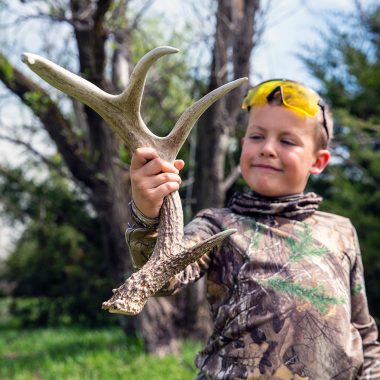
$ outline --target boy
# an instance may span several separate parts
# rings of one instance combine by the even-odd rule
[[[329,161],[330,154],[327,148],[333,132],[332,119],[322,100],[314,91],[297,82],[285,80],[272,80],[260,84],[249,91],[243,102],[243,108],[249,109],[249,122],[242,146],[240,165],[242,175],[252,192],[234,194],[227,208],[203,210],[185,229],[185,234],[196,243],[224,229],[233,227],[238,230],[220,248],[208,253],[174,278],[159,293],[170,294],[207,273],[208,296],[214,323],[214,331],[205,348],[197,357],[196,364],[200,371],[197,379],[342,379],[380,379],[380,349],[376,325],[368,310],[364,287],[362,263],[356,233],[349,220],[339,216],[317,211],[321,198],[312,193],[303,193],[310,175],[321,173]],[[142,148],[135,152],[131,164],[132,198],[131,210],[135,225],[126,234],[135,267],[142,267],[153,249],[160,208],[164,197],[179,188],[181,181],[178,174],[185,164],[179,159],[172,165],[160,159],[154,149]]]

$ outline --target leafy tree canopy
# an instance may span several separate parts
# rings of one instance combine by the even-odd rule
[[[318,46],[308,50],[308,54],[302,57],[311,72],[320,82],[323,96],[331,103],[334,112],[335,136],[332,146],[333,158],[330,166],[320,178],[312,181],[312,188],[325,197],[324,207],[328,210],[349,217],[357,229],[361,245],[366,273],[367,291],[372,311],[379,319],[380,315],[380,296],[378,292],[380,273],[380,262],[379,258],[380,236],[378,232],[380,228],[380,62],[380,6],[374,2],[366,9],[361,8],[358,4],[355,14],[338,16],[340,22],[333,22],[322,35],[323,42]]]
[[[25,228],[12,253],[6,261],[5,271],[1,277],[12,284],[13,303],[11,310],[21,324],[34,324],[51,325],[59,323],[102,323],[113,320],[98,311],[104,298],[108,296],[109,290],[112,286],[110,268],[105,256],[99,250],[100,227],[83,197],[78,194],[67,179],[60,177],[53,173],[42,180],[28,179],[22,169],[1,168],[0,189],[3,211],[12,223],[23,221]]]

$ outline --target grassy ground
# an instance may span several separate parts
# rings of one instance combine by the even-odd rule
[[[144,353],[142,344],[139,340],[126,337],[118,327],[101,330],[97,330],[78,328],[39,329],[23,330],[2,327],[0,331],[0,380],[11,380],[58,380],[68,379],[73,380],[119,380],[138,380],[179,380],[194,379],[196,371],[193,363],[195,354],[200,347],[192,343],[186,342],[182,345],[182,351],[179,357],[170,356],[161,359]]]

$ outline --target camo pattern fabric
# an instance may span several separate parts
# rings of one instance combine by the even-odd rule
[[[380,348],[377,327],[368,310],[364,284],[362,260],[355,230],[348,219],[316,210],[321,199],[312,193],[274,199],[264,198],[253,193],[235,194],[227,209],[208,209],[201,212],[185,228],[185,237],[195,244],[220,231],[231,227],[238,230],[219,248],[206,254],[197,262],[190,265],[173,279],[160,291],[160,295],[170,295],[207,273],[208,299],[214,322],[214,330],[205,348],[197,355],[196,364],[199,369],[198,380],[215,379],[236,379],[321,380],[380,379]],[[143,265],[152,252],[157,234],[153,227],[141,226],[136,216],[126,235],[132,258],[137,268]]]

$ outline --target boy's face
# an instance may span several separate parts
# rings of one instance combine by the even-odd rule
[[[295,194],[303,192],[306,186],[309,175],[321,173],[327,164],[330,156],[327,150],[315,150],[315,121],[308,117],[297,113],[282,106],[265,104],[254,108],[250,112],[248,125],[245,137],[242,140],[242,151],[240,161],[240,166],[243,177],[251,189],[264,196],[275,197]]]

